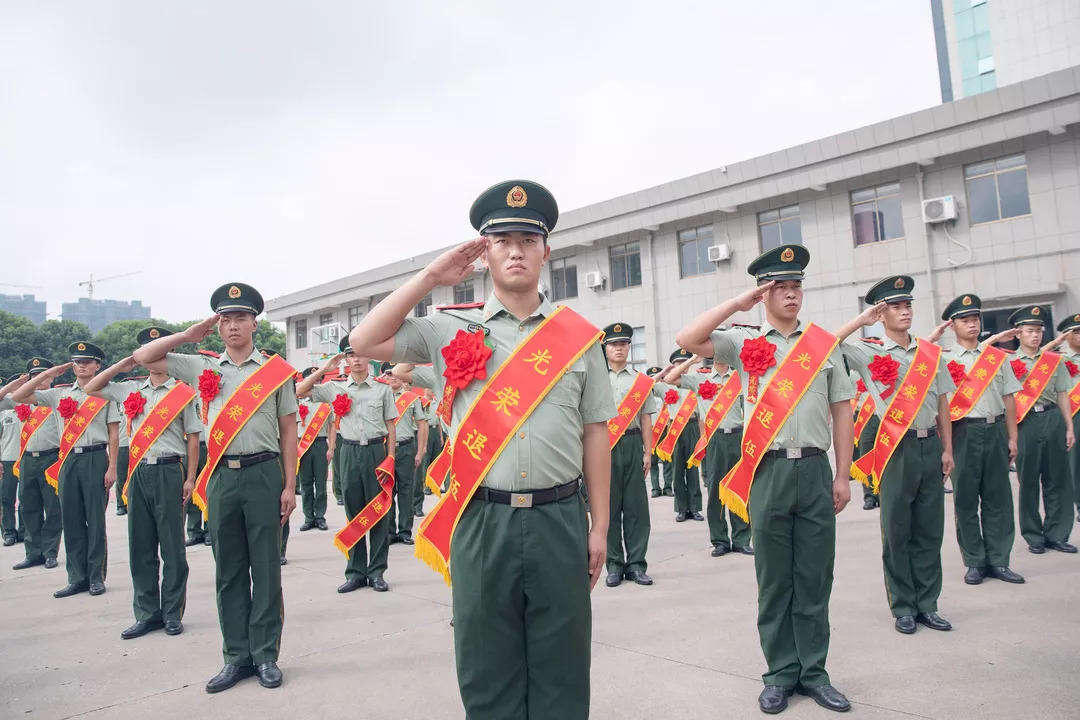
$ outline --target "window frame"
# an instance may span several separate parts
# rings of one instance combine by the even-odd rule
[[[630,346],[630,352],[627,360],[627,364],[631,369],[642,372],[649,366],[647,354],[647,345],[645,335],[645,326],[637,326],[632,328],[633,333]],[[640,348],[640,359],[635,353],[635,348]]]
[[[969,227],[977,227],[1031,216],[1031,195],[1028,171],[1029,167],[1025,151],[996,157],[966,164],[962,169],[965,192],[965,203],[967,207],[967,216]],[[1003,218],[1001,210],[1001,194],[999,180],[1000,175],[1024,171],[1024,180],[1027,197],[1028,212]],[[972,217],[973,205],[969,188],[969,181],[986,178],[993,177],[994,182],[997,218],[975,222]],[[994,167],[991,171],[969,176],[967,171],[971,168],[988,163],[992,163]],[[1013,159],[1018,157],[1022,160],[1021,164],[1001,169],[997,167],[999,162]]]
[[[421,318],[427,316],[433,304],[432,294],[428,293],[414,308],[413,313],[414,317]],[[423,308],[423,312],[421,312],[421,308]]]
[[[363,311],[362,306],[357,305],[348,308],[347,313],[349,328],[354,328],[358,325],[360,320],[363,316]]]
[[[705,252],[705,269],[698,266],[697,272],[684,274],[684,249],[691,245],[695,245],[695,259],[701,260],[699,242],[706,239],[700,234],[704,230],[708,230],[709,247],[716,243],[712,223],[682,230],[676,233],[678,260],[680,279],[695,277],[715,273],[717,268],[713,262],[709,262],[707,248]],[[693,233],[693,238],[683,238],[686,233]]]
[[[568,267],[567,263],[576,259],[577,255],[571,255],[563,257],[552,259],[549,264],[549,283],[551,291],[551,301],[555,302],[579,297],[577,264],[575,262]],[[566,280],[568,270],[572,270],[574,279],[574,291],[572,295],[566,289],[568,284]],[[559,296],[556,291],[558,284],[555,279],[557,270],[560,274],[565,294]]]
[[[468,303],[475,302],[475,286],[472,278],[467,278],[453,287],[453,292],[454,304],[457,305]],[[469,297],[466,299],[459,298],[459,287],[463,294],[467,293]]]
[[[790,244],[804,245],[801,228],[801,207],[799,203],[795,203],[763,211],[757,213],[757,218],[759,242],[759,249],[761,253],[774,249],[774,247],[766,248],[764,244],[764,238],[762,230],[765,226],[777,225],[780,235],[780,241],[775,247]],[[799,237],[797,243],[785,239],[783,229],[784,223],[788,223],[793,220],[797,221],[799,228]],[[794,216],[784,217],[783,212],[794,208],[796,212]],[[763,221],[762,217],[776,212],[777,218]]]
[[[609,274],[612,286],[612,291],[641,287],[643,283],[641,263],[641,247],[639,241],[626,241],[628,242],[611,245],[608,249],[609,267]],[[626,277],[626,284],[620,286],[616,281],[616,274],[614,270],[614,262],[616,257],[625,258]],[[631,282],[630,257],[637,255],[638,275],[638,280],[636,284]],[[632,246],[636,249],[632,252],[628,249]]]
[[[294,321],[294,345],[295,349],[306,349],[308,346],[308,341],[307,334],[308,330],[307,325],[307,319],[305,318]]]
[[[855,248],[877,245],[881,243],[906,239],[906,229],[904,225],[902,191],[901,181],[897,181],[880,185],[861,188],[849,192],[849,209],[852,225],[852,237]],[[878,239],[864,243],[859,243],[858,238],[855,207],[873,204],[875,234],[878,229],[877,209],[879,200],[895,198],[900,200],[900,221],[901,229],[905,231],[899,237]],[[865,192],[871,190],[875,192],[874,198],[856,201],[853,197],[858,193]],[[896,191],[882,196],[879,192],[884,188],[890,188],[896,186]]]

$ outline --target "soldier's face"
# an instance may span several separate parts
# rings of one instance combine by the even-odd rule
[[[491,273],[493,282],[496,286],[514,290],[525,290],[534,289],[538,286],[540,271],[547,260],[550,252],[542,234],[522,232],[509,232],[488,234],[488,245],[484,255],[484,262]]]
[[[96,360],[87,360],[74,360],[72,368],[73,372],[76,378],[80,380],[87,380],[92,378],[96,373],[100,367],[100,363]]]
[[[1080,352],[1080,329],[1075,329],[1067,333],[1066,337],[1066,341],[1072,350]]]
[[[606,356],[609,362],[613,362],[621,364],[626,362],[629,352],[630,343],[627,341],[610,342],[604,346]]]
[[[251,343],[257,324],[255,316],[246,312],[229,312],[221,314],[218,326],[219,334],[227,348],[242,349]]]
[[[953,330],[958,339],[967,340],[977,340],[978,336],[981,331],[981,320],[979,315],[973,315],[960,318],[954,319],[952,325]]]
[[[776,318],[786,320],[792,320],[796,319],[801,309],[803,298],[802,282],[798,280],[784,280],[777,283],[768,290],[763,298],[768,314]]]
[[[404,383],[402,380],[393,375],[388,375],[389,383],[392,389],[396,392],[400,390],[403,387]]]
[[[1019,343],[1027,350],[1034,352],[1041,346],[1044,330],[1042,326],[1032,325],[1022,325],[1018,337]]]
[[[351,353],[347,355],[347,362],[352,373],[363,374],[368,373],[370,360],[371,359]]]
[[[910,301],[898,301],[900,302],[888,303],[884,312],[883,323],[887,329],[897,331],[905,331],[909,329],[912,323],[912,305]]]

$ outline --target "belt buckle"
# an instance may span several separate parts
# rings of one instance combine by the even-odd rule
[[[930,433],[930,429],[926,428],[927,429],[916,429],[916,434],[917,438],[922,439],[929,437]]]
[[[31,453],[31,457],[36,458],[40,457],[42,453],[37,451],[32,451]]]
[[[802,459],[802,448],[785,448],[785,455],[787,459]]]
[[[513,507],[522,508],[531,508],[533,505],[533,497],[532,493],[524,493],[520,494],[514,494],[512,498],[512,503]]]
[[[241,463],[239,459],[231,459],[227,461],[227,467],[230,469],[241,469]]]
[[[83,452],[83,448],[81,447],[76,447],[71,450],[76,454],[82,454]]]
[[[145,457],[144,460],[145,464],[150,465],[155,465],[159,462],[157,457]]]

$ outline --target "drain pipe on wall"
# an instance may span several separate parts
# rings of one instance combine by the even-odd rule
[[[932,261],[930,251],[930,230],[927,222],[923,222],[923,230],[924,250],[926,262],[926,269],[928,284],[928,292],[929,304],[931,313],[930,317],[933,318],[937,316],[936,304],[932,271]],[[921,210],[925,201],[924,182],[924,175],[920,165],[916,173],[919,195],[919,204]]]

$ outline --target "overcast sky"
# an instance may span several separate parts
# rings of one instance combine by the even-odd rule
[[[270,298],[473,236],[467,210],[479,191],[500,180],[523,176],[548,185],[566,210],[940,103],[929,1],[921,0],[619,1],[514,2],[242,0],[151,2],[144,0],[3,0],[0,14],[0,283],[39,285],[41,289],[0,286],[0,293],[36,293],[55,317],[62,303],[84,295],[79,280],[141,270],[143,274],[101,283],[95,297],[143,300],[162,319],[181,320],[207,315],[209,293],[225,281],[248,281]]]

